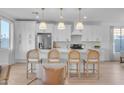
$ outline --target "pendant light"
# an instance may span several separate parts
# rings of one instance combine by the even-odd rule
[[[56,27],[60,30],[64,30],[65,29],[65,25],[63,21],[65,20],[63,20],[64,18],[62,13],[63,9],[64,8],[60,8],[60,22],[58,23],[58,27]]]
[[[79,10],[79,18],[77,23],[76,24],[75,28],[76,30],[80,30],[80,31],[84,29],[84,26],[81,20],[81,8],[77,9]]]
[[[39,25],[39,29],[42,30],[46,30],[47,29],[47,25],[45,21],[44,20],[44,10],[46,9],[42,8],[42,17],[41,21]]]

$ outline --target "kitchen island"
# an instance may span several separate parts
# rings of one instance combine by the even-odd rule
[[[56,48],[59,50],[60,54],[60,58],[61,62],[67,62],[68,58],[68,55],[69,49],[65,48]],[[48,51],[49,53],[50,49],[41,49],[40,52],[40,58],[44,61],[42,62],[46,62],[48,57]],[[81,60],[84,59],[86,59],[87,50],[83,49],[75,49],[78,50],[80,52],[81,56]]]

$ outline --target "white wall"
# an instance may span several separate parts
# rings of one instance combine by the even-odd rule
[[[100,28],[101,29],[99,34],[96,34],[100,37],[101,47],[101,52],[102,54],[101,55],[103,56],[103,60],[106,61],[112,60],[111,58],[112,50],[111,52],[112,47],[111,49],[112,46],[111,45],[112,41],[111,43],[111,36],[110,38],[111,34],[110,31],[110,26],[108,25],[101,25]]]
[[[0,65],[5,64],[9,64],[9,50],[7,49],[0,49]]]
[[[14,53],[14,48],[15,50],[14,42],[15,44],[14,39],[14,23],[11,22],[10,25],[11,26],[10,29],[10,46],[9,59],[9,64],[14,64],[15,62],[14,56],[15,58]]]

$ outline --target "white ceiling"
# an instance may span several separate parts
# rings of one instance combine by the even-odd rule
[[[82,8],[82,17],[85,16],[87,16],[87,19],[84,19],[84,21],[96,21],[105,22],[120,21],[124,21],[124,8]],[[23,20],[25,19],[32,20],[36,19],[36,15],[32,14],[32,12],[39,12],[40,14],[39,16],[41,17],[41,15],[42,12],[40,8],[0,8],[0,13],[2,13],[6,14],[6,15],[14,18],[15,19],[23,19]],[[76,8],[65,8],[63,9],[64,21],[67,22],[75,22],[77,20],[78,14],[78,9]],[[56,22],[59,21],[59,15],[60,11],[59,8],[46,8],[45,11],[45,20],[48,21],[52,21]]]

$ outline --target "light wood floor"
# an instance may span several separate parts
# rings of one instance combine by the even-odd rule
[[[65,81],[65,84],[70,85],[70,84],[73,85],[123,85],[124,83],[124,63],[121,63],[121,64],[118,62],[104,62],[100,64],[100,79],[98,80],[94,79],[94,78],[86,80],[84,78],[78,79],[80,78],[73,77]],[[26,65],[24,64],[16,64],[12,65],[10,73],[10,75],[8,83],[10,85],[25,85],[32,80],[35,76],[35,74],[31,74],[29,77],[29,79],[26,79]],[[32,83],[30,84],[33,85],[37,85],[41,84],[41,80],[37,80]],[[83,78],[83,75],[82,76]]]

